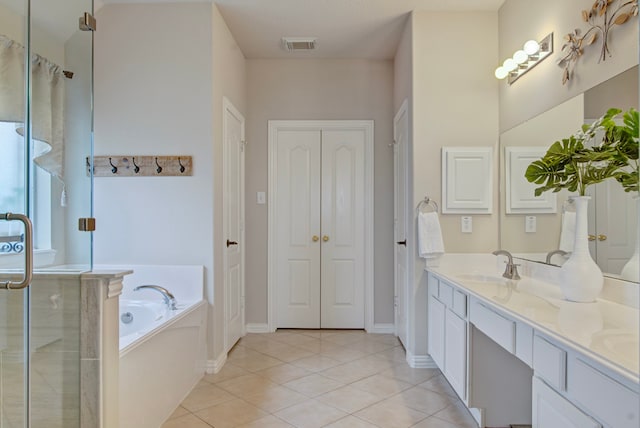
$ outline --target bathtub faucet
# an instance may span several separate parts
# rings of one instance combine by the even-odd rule
[[[171,310],[176,310],[177,308],[176,304],[177,302],[173,294],[165,288],[161,286],[155,285],[143,285],[135,287],[133,291],[137,291],[143,289],[151,289],[156,291],[163,295],[164,301]]]

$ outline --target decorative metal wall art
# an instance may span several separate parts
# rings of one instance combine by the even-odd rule
[[[617,26],[623,25],[638,14],[638,0],[595,0],[590,10],[582,10],[582,19],[590,26],[584,33],[578,28],[564,37],[566,42],[562,47],[563,56],[557,63],[563,67],[562,83],[565,84],[573,78],[573,70],[578,59],[582,56],[584,48],[593,44],[598,40],[601,44],[601,51],[598,62],[606,60],[607,56],[611,56],[608,44],[609,32]]]

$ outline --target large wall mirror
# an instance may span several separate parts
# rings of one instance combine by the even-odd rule
[[[533,197],[534,186],[524,179],[524,170],[532,161],[541,157],[552,143],[575,133],[585,123],[589,123],[602,116],[609,108],[616,107],[625,111],[632,107],[638,109],[638,86],[639,70],[636,66],[501,134],[500,141],[500,247],[507,249],[519,258],[561,266],[568,256],[557,250],[571,250],[572,240],[567,230],[570,226],[573,207],[567,192],[547,193],[538,198]],[[620,278],[623,267],[634,254],[638,241],[638,203],[630,193],[625,193],[617,182],[609,180],[588,189],[592,199],[590,204],[589,221],[590,248],[592,256],[606,276]],[[623,278],[637,283],[638,278]]]

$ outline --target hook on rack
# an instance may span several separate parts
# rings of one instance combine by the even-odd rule
[[[114,165],[110,156],[109,158],[109,164],[110,164],[112,168],[111,167],[111,172],[114,174],[116,174],[118,170],[117,166]]]
[[[178,159],[178,163],[180,167],[179,169],[180,173],[184,173],[186,168],[185,167],[181,162],[181,160],[179,156]]]
[[[86,159],[86,166],[89,171],[93,172],[96,170],[94,169],[93,169],[89,160],[89,157],[84,158]]]
[[[158,157],[155,157],[155,163],[157,167],[156,170],[156,171],[159,175],[162,171],[164,169],[159,165],[158,161]]]
[[[140,171],[140,167],[136,164],[135,159],[135,157],[132,157],[132,162],[134,166],[134,173],[138,174]]]

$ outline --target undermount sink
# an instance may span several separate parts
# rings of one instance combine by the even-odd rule
[[[491,283],[505,283],[506,279],[500,276],[496,275],[485,274],[479,273],[463,273],[454,275],[461,280],[466,281],[482,282]]]

